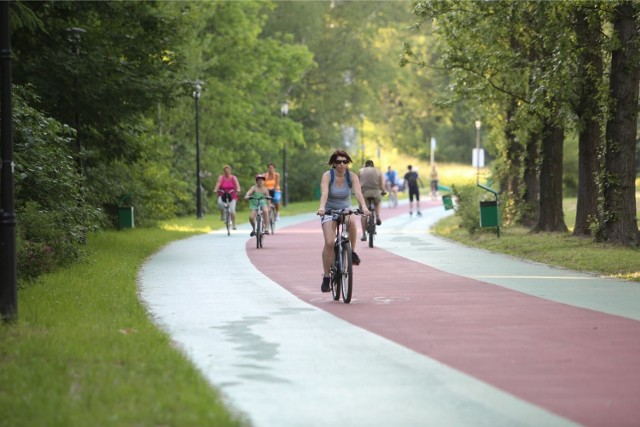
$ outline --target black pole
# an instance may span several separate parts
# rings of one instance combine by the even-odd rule
[[[283,173],[282,202],[285,207],[288,205],[289,197],[287,178],[288,173],[287,170],[287,166],[286,159],[287,161],[286,146],[286,135],[283,144]],[[281,114],[284,120],[287,118],[289,106],[287,100],[281,106]]]
[[[288,199],[289,193],[288,194],[287,173],[287,166],[286,161],[287,157],[286,150],[286,140],[283,144],[283,206],[287,207],[288,203]]]
[[[10,17],[9,1],[0,1],[0,8],[1,48],[0,57],[1,79],[0,83],[1,91],[0,108],[1,112],[0,121],[1,130],[0,135],[1,146],[0,155],[2,162],[0,169],[0,289],[0,311],[3,321],[8,322],[16,320],[18,315],[16,249],[16,218],[14,208],[13,151],[12,128],[11,66]]]
[[[203,219],[202,196],[201,182],[200,163],[200,152],[199,129],[199,113],[198,102],[200,95],[200,86],[196,84],[196,88],[194,92],[195,106],[195,115],[196,137],[196,149],[197,191],[197,219]]]

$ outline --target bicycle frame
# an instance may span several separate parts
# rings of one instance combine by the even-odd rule
[[[374,198],[369,197],[365,200],[368,202],[368,207],[370,214],[367,219],[367,226],[366,231],[367,229],[369,247],[373,249],[373,243],[376,232],[376,226],[377,214],[375,210],[375,203]]]
[[[258,202],[257,212],[255,220],[255,230],[256,244],[256,248],[259,249],[263,247],[262,241],[264,233],[264,227],[269,226],[266,224],[264,224],[264,214],[263,209],[266,205],[266,201],[273,199],[270,197],[259,198],[257,197],[251,196],[247,199],[252,200],[257,200]]]
[[[228,195],[231,200],[232,196],[235,190],[231,190],[227,192],[223,191],[217,191],[223,200],[224,210],[224,220],[227,230],[228,237],[229,235],[230,237],[231,225],[230,201],[226,199],[225,195]]]
[[[334,260],[331,266],[330,272],[331,276],[331,288],[333,299],[338,301],[342,292],[342,298],[344,303],[350,303],[352,296],[352,286],[353,282],[352,267],[352,250],[348,231],[351,222],[349,216],[352,214],[361,214],[359,210],[329,210],[324,213],[331,216],[336,225],[336,235],[334,245]]]

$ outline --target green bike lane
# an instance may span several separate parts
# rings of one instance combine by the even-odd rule
[[[408,216],[407,205],[385,210],[374,249],[357,242],[362,264],[355,268],[354,300],[349,306],[332,300],[329,294],[320,293],[320,251],[322,243],[318,219],[312,215],[280,220],[276,234],[265,239],[265,247],[258,251],[245,226],[230,237],[215,233],[174,243],[152,258],[141,271],[141,294],[152,315],[212,383],[221,389],[229,404],[246,415],[254,425],[423,425],[637,425],[640,413],[640,287],[633,283],[603,279],[480,251],[435,238],[427,232],[430,225],[448,213],[434,203],[421,218]]]

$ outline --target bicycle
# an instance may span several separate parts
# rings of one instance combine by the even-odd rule
[[[373,242],[376,231],[377,224],[379,220],[375,208],[375,198],[371,197],[367,197],[365,200],[368,206],[370,214],[366,219],[366,226],[365,228],[368,235],[368,242],[370,248],[373,248],[374,246]],[[363,235],[362,239],[363,241],[367,240],[366,236]],[[381,196],[388,194],[382,191]]]
[[[223,217],[226,227],[228,236],[230,236],[231,229],[233,225],[231,221],[230,208],[230,202],[233,200],[232,195],[236,190],[231,190],[227,192],[218,190],[219,196],[220,196],[224,206]]]
[[[387,183],[388,202],[388,206],[391,208],[396,208],[398,204],[398,196],[397,192],[398,190],[394,186]]]
[[[251,196],[246,199],[251,200],[258,200],[258,205],[257,214],[255,220],[255,230],[256,244],[256,248],[259,249],[263,247],[263,242],[262,244],[263,236],[266,231],[263,224],[263,207],[266,200],[271,200],[271,197],[257,197]]]
[[[334,252],[335,256],[332,264],[330,268],[330,286],[333,298],[335,301],[339,300],[341,293],[343,302],[347,304],[351,302],[353,286],[352,259],[352,248],[349,238],[348,229],[350,225],[350,221],[349,216],[353,214],[360,215],[363,213],[358,209],[354,210],[348,209],[342,210],[329,210],[325,211],[325,215],[332,215],[332,220],[336,222],[336,234],[334,246]]]
[[[366,227],[366,231],[368,235],[368,244],[370,248],[374,247],[373,240],[374,242],[374,237],[376,233],[377,215],[375,209],[375,199],[370,197],[365,199],[366,200],[370,214],[366,220],[367,224]]]

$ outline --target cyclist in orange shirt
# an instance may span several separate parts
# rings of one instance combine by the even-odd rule
[[[279,218],[279,213],[281,192],[280,185],[280,174],[275,171],[275,163],[269,163],[267,172],[264,173],[265,179],[265,185],[268,190],[270,195],[273,199],[272,201],[274,205],[276,213],[276,220],[280,219]]]

